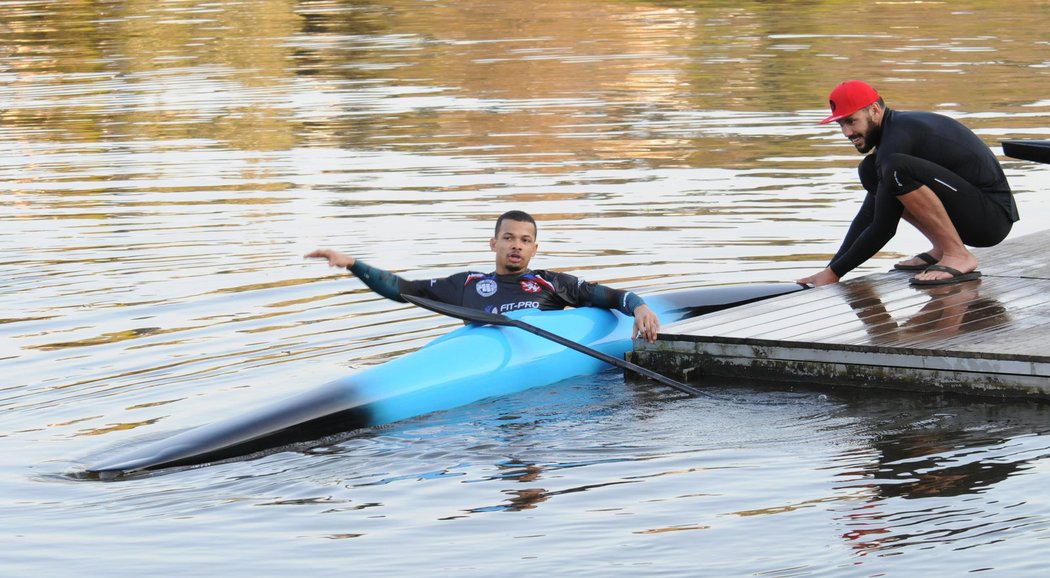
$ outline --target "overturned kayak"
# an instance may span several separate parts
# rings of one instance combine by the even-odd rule
[[[154,441],[75,473],[75,477],[108,480],[148,473],[156,470],[190,467],[248,456],[468,404],[489,397],[505,395],[608,369],[610,364],[514,327],[468,325],[453,331],[404,356],[341,378],[309,391],[237,417],[205,425]],[[522,310],[510,316],[608,355],[622,358],[631,347],[632,318],[617,312],[593,307],[554,311]],[[646,302],[665,324],[722,309],[804,289],[794,282],[716,287],[646,296]]]

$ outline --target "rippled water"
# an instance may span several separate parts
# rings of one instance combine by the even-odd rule
[[[961,118],[994,147],[1004,138],[1049,138],[1050,6],[1033,1],[1028,10],[993,2],[849,5],[831,2],[457,2],[280,0],[41,2],[11,0],[0,9],[0,361],[8,377],[0,385],[0,506],[4,573],[21,577],[82,572],[225,575],[486,575],[521,570],[559,575],[804,576],[1040,574],[1050,515],[1044,493],[1050,426],[1045,405],[711,384],[727,400],[689,399],[608,373],[429,415],[323,447],[119,483],[75,482],[64,475],[97,455],[231,415],[415,349],[457,323],[376,297],[346,275],[300,258],[315,246],[335,246],[414,279],[488,265],[491,221],[508,207],[529,210],[541,220],[539,265],[637,291],[798,278],[825,265],[859,202],[853,149],[834,128],[818,125],[828,90],[839,80],[860,76],[876,84],[895,108],[938,110]],[[1050,213],[1050,167],[1003,159],[1023,215],[1013,235],[1043,229]],[[927,248],[903,226],[897,238],[858,275]]]

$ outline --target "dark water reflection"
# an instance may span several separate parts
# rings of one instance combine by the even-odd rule
[[[688,399],[608,375],[444,412],[332,445],[120,484],[73,483],[59,476],[89,455],[217,419],[413,350],[456,324],[368,294],[360,284],[300,258],[317,245],[341,247],[381,266],[419,278],[487,264],[491,218],[513,205],[541,218],[541,265],[638,291],[796,278],[826,264],[858,203],[854,151],[833,128],[818,126],[828,89],[844,78],[868,78],[897,108],[938,110],[960,118],[994,146],[1004,138],[1049,138],[1050,4],[774,2],[498,1],[182,0],[11,0],[0,9],[0,360],[8,378],[0,385],[0,514],[7,523],[5,573],[35,576],[77,568],[114,574],[197,570],[231,576],[283,573],[492,575],[509,567],[552,574],[769,575],[957,575],[989,568],[1010,576],[1040,575],[1040,544],[1050,518],[1044,499],[1047,409],[1035,405],[714,384],[724,402]],[[1014,234],[1040,230],[1050,214],[1046,167],[1003,159],[1023,216]],[[923,249],[905,228],[860,275]],[[947,294],[894,330],[950,325]],[[862,330],[883,331],[876,303],[858,296]]]
[[[1041,462],[1049,455],[1045,442],[1047,409],[1043,404],[986,404],[947,398],[911,398],[902,400],[876,402],[876,413],[870,399],[854,401],[865,417],[874,417],[871,447],[876,459],[849,474],[859,478],[845,486],[866,492],[869,497],[839,513],[846,532],[842,535],[859,551],[887,555],[916,546],[969,550],[996,543],[1019,533],[1044,531],[1048,522],[1042,514],[1026,509],[1027,496],[1015,496],[1016,501],[1001,504],[996,496],[998,484],[1013,485],[1019,476],[1038,476]],[[987,568],[1002,568],[992,563]],[[1031,562],[1022,561],[1021,568]]]

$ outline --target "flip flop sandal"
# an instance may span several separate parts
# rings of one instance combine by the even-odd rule
[[[967,273],[963,273],[958,270],[951,267],[934,264],[926,268],[924,272],[936,271],[949,273],[951,277],[941,279],[923,280],[912,277],[910,283],[917,286],[935,286],[955,284],[975,280],[981,276],[980,272],[975,270]]]
[[[907,271],[925,271],[928,266],[935,265],[938,261],[929,254],[924,252],[914,256],[925,262],[924,264],[907,265],[895,264],[893,268],[896,270]]]

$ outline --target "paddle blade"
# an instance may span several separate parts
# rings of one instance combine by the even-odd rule
[[[503,315],[445,303],[421,297],[404,294],[400,296],[408,302],[429,310],[466,321],[483,324],[502,325],[513,325],[513,320]]]

